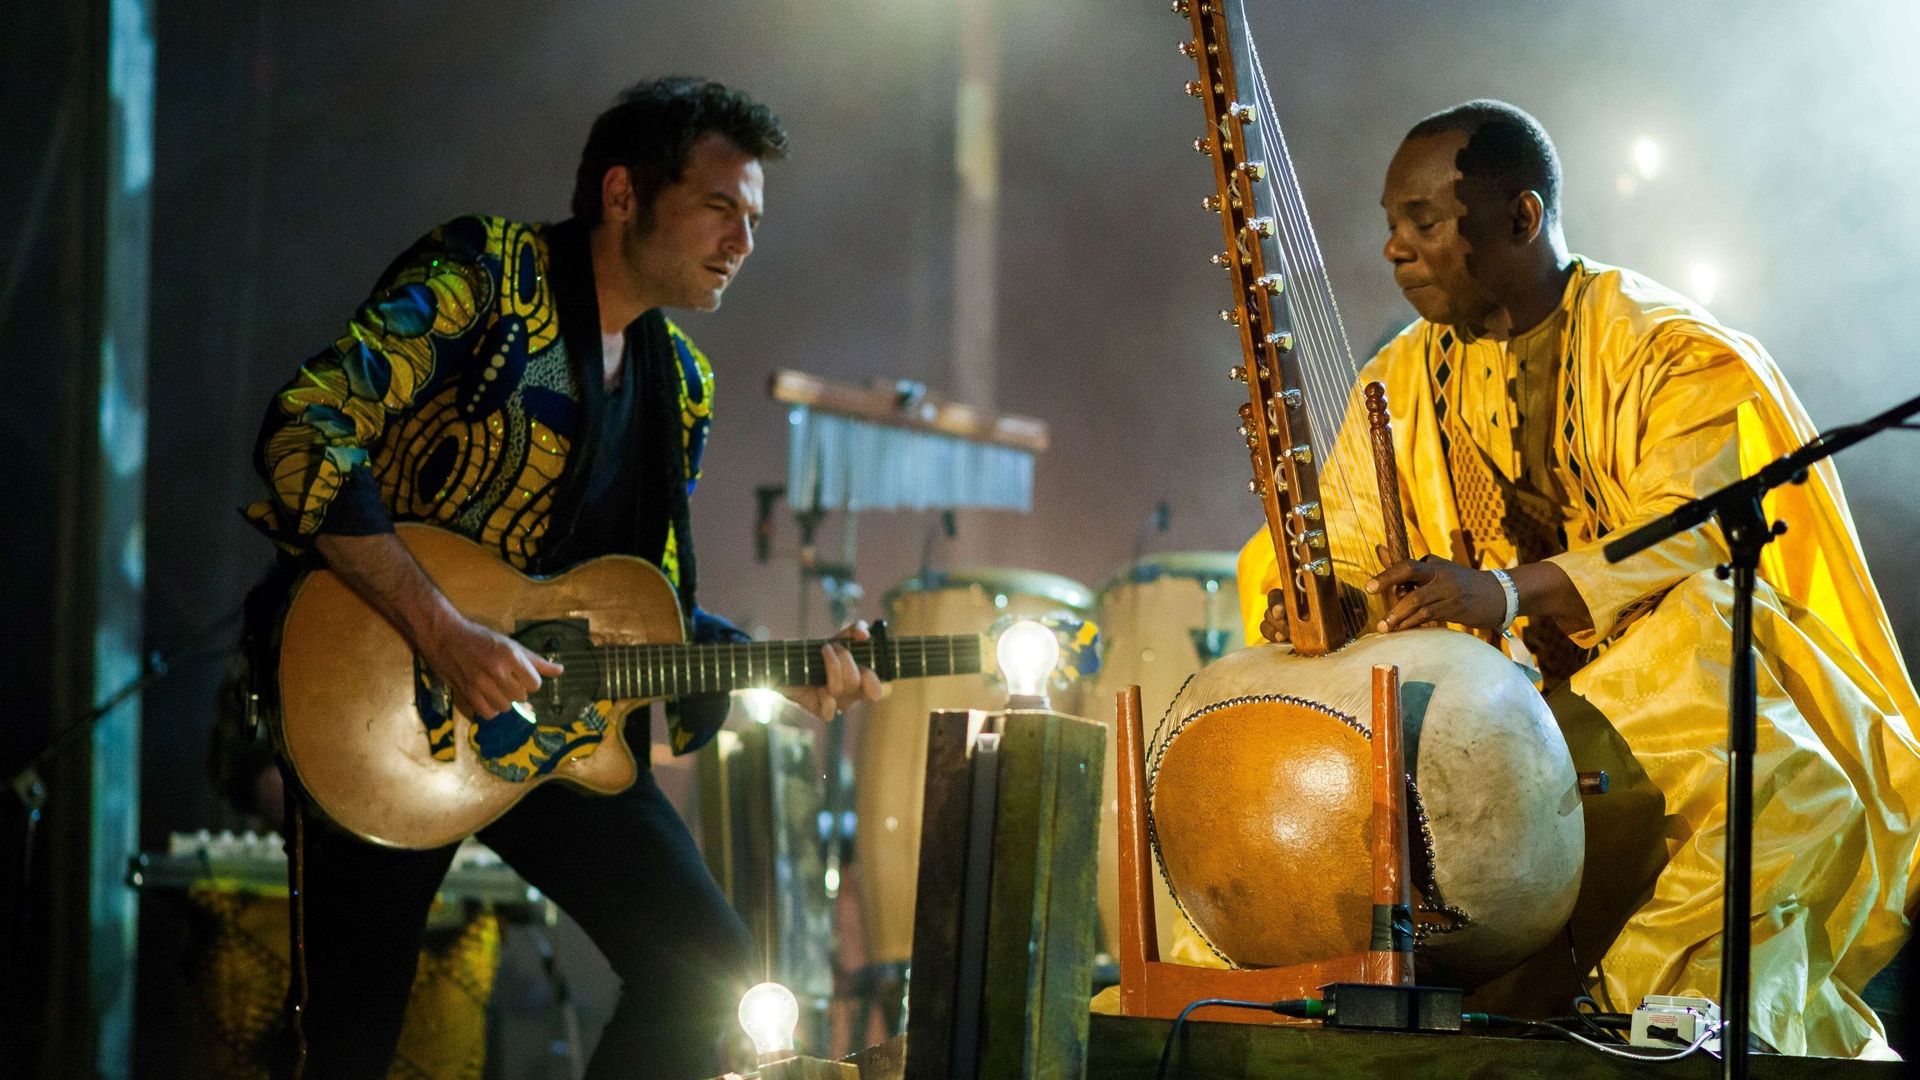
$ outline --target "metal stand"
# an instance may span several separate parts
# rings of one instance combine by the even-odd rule
[[[1730,550],[1729,564],[1717,568],[1721,579],[1732,579],[1735,591],[1730,682],[1722,978],[1721,986],[1723,1075],[1727,1080],[1745,1080],[1749,1073],[1748,1028],[1751,952],[1752,760],[1756,744],[1757,691],[1752,643],[1752,604],[1761,552],[1773,538],[1786,532],[1785,522],[1769,522],[1761,502],[1768,491],[1785,484],[1805,482],[1809,466],[1883,430],[1896,427],[1920,412],[1920,396],[1864,421],[1824,434],[1732,485],[1682,505],[1663,517],[1605,545],[1603,554],[1614,563],[1676,534],[1717,518]]]
[[[7,779],[6,786],[22,804],[23,813],[21,870],[19,892],[14,921],[14,949],[23,950],[30,931],[32,916],[34,854],[38,829],[47,803],[48,789],[40,770],[78,738],[89,733],[98,722],[169,674],[168,662],[157,652],[147,654],[139,672],[85,714],[74,719],[54,734],[47,744]]]

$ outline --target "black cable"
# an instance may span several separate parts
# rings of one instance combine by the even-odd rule
[[[1614,1029],[1630,1028],[1632,1019],[1630,1014],[1600,1010],[1600,1005],[1592,997],[1584,995],[1574,1000],[1574,1016],[1567,1018],[1550,1018],[1550,1022],[1561,1023],[1564,1019],[1579,1023],[1594,1033],[1598,1038],[1624,1042]]]
[[[1181,1011],[1170,1026],[1156,1072],[1156,1080],[1165,1080],[1173,1046],[1189,1015],[1198,1008],[1216,1006],[1251,1009],[1300,1018],[1319,1018],[1325,1016],[1325,1004],[1323,1000],[1306,998],[1264,1002],[1218,998],[1208,998],[1192,1002]]]
[[[1634,1061],[1656,1063],[1680,1060],[1702,1050],[1706,1043],[1720,1032],[1720,1022],[1704,1023],[1697,1038],[1685,1047],[1675,1051],[1639,1052],[1599,1042],[1553,1022],[1532,1020],[1487,1013],[1463,1013],[1464,1027],[1513,1026],[1549,1033],[1572,1041],[1612,1057]]]

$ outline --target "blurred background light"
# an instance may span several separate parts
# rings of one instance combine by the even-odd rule
[[[1702,260],[1696,260],[1688,267],[1688,290],[1690,297],[1702,305],[1710,305],[1714,303],[1719,291],[1721,280],[1720,272],[1713,263]]]
[[[785,705],[785,697],[775,689],[753,688],[735,692],[742,702],[748,717],[761,724],[771,724],[779,714]]]
[[[1650,137],[1642,136],[1635,141],[1632,147],[1631,154],[1634,170],[1642,180],[1653,180],[1660,173],[1663,161],[1663,153],[1660,144]]]

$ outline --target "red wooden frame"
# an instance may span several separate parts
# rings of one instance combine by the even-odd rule
[[[1145,764],[1139,687],[1133,686],[1117,695],[1117,737],[1119,797],[1120,958],[1121,1015],[1173,1019],[1194,1000],[1217,997],[1264,1001],[1320,996],[1319,988],[1333,981],[1412,985],[1414,972],[1410,938],[1399,943],[1406,948],[1355,952],[1308,963],[1261,969],[1213,969],[1161,961],[1150,875],[1154,872],[1146,820]],[[1373,789],[1373,904],[1393,906],[1403,913],[1411,911],[1404,765],[1398,667],[1379,664],[1373,668],[1371,736]],[[1297,1023],[1271,1013],[1207,1006],[1191,1014],[1196,1019],[1259,1023]]]

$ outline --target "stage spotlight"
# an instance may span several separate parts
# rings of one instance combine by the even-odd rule
[[[1642,136],[1632,145],[1631,156],[1634,169],[1643,180],[1652,180],[1658,175],[1662,164],[1662,151],[1660,145],[1650,137]]]
[[[1688,274],[1689,287],[1691,298],[1703,305],[1711,305],[1716,298],[1721,280],[1720,274],[1716,266],[1709,262],[1697,260],[1689,267]]]

